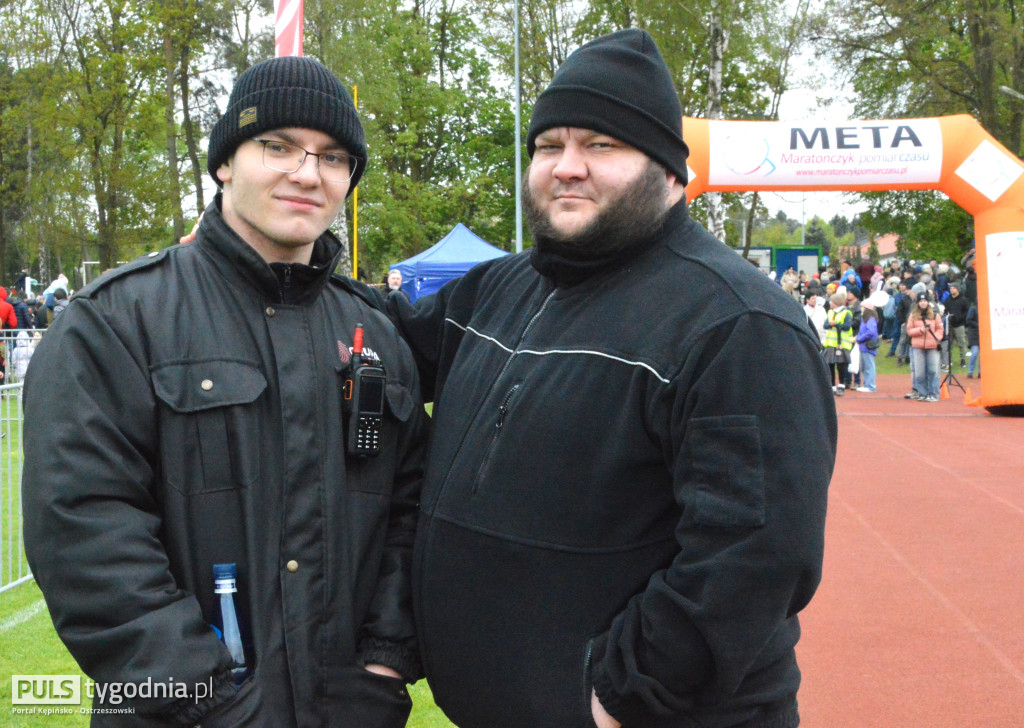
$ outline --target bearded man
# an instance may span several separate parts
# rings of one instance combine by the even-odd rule
[[[682,138],[682,109],[667,67],[649,34],[632,28],[592,41],[569,56],[535,106],[527,142],[532,161],[523,183],[534,247],[530,252],[488,261],[414,306],[392,296],[387,305],[415,352],[434,417],[414,560],[414,604],[427,676],[437,703],[460,728],[726,727],[789,728],[798,724],[797,614],[811,599],[821,575],[827,488],[834,464],[837,427],[829,380],[815,336],[798,304],[689,217],[685,196],[687,147]]]

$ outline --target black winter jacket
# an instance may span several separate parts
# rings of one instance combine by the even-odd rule
[[[679,203],[658,238],[632,259],[562,288],[537,272],[526,254],[491,260],[411,307],[388,301],[421,365],[421,377],[434,401],[434,435],[425,476],[415,562],[414,591],[425,669],[437,703],[460,728],[593,728],[589,696],[592,685],[606,709],[628,728],[790,727],[796,725],[798,613],[813,595],[821,574],[827,488],[834,463],[837,425],[827,371],[802,308],[732,251],[705,232]]]
[[[99,683],[165,681],[212,686],[211,698],[128,700],[136,716],[94,716],[93,725],[171,725],[299,727],[404,726],[410,705],[403,681],[371,674],[361,666],[372,661],[393,667],[411,681],[421,673],[411,611],[409,580],[426,420],[412,356],[385,315],[369,307],[356,283],[332,274],[341,254],[340,242],[328,232],[316,242],[311,266],[284,266],[281,279],[223,220],[215,203],[208,208],[194,244],[159,251],[99,279],[77,294],[53,325],[33,357],[25,387],[25,538],[29,559],[60,635],[85,672]],[[346,458],[342,422],[345,368],[356,323],[365,326],[365,345],[379,356],[388,372],[382,453],[374,459]],[[229,677],[230,656],[209,625],[220,621],[211,565],[237,562],[239,612],[248,665],[255,673],[237,692]]]
[[[965,328],[969,347],[980,346],[979,321],[977,307],[972,305],[969,308],[965,318]]]
[[[10,302],[15,312],[17,319],[19,329],[29,329],[33,328],[33,320],[28,307],[24,301],[19,298]]]
[[[49,319],[49,311],[43,302],[36,302],[30,306],[34,327],[37,329],[44,329],[48,327]]]
[[[965,295],[961,294],[955,298],[951,296],[944,302],[945,311],[949,316],[949,328],[964,326],[966,323],[967,313],[971,306],[970,302]]]
[[[901,326],[906,324],[910,313],[916,303],[916,295],[908,291],[909,292],[899,294],[900,298],[896,310],[896,317]]]

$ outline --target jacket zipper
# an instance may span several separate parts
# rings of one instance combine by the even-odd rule
[[[590,639],[587,644],[585,653],[583,669],[584,677],[584,699],[583,703],[584,707],[584,715],[588,716],[588,726],[592,726],[596,728],[596,724],[593,719],[591,705],[591,694],[593,690],[592,671],[592,667],[593,639]]]
[[[549,302],[557,290],[557,289],[551,291],[545,299],[537,313],[532,317],[524,329],[517,342],[514,350],[509,356],[495,380],[495,385],[500,381],[502,377],[511,365],[512,362],[519,352],[519,347],[535,323],[544,312]]]
[[[485,403],[489,399],[492,393],[511,364],[517,353],[520,345],[535,323],[544,311],[557,289],[553,289],[546,297],[539,309],[530,320],[519,337],[513,350],[503,366],[484,399]],[[439,502],[447,488],[454,466],[459,460],[465,449],[467,442],[470,438],[470,432],[466,430],[455,456],[452,458],[448,473],[434,497],[431,508]],[[477,480],[472,487],[472,493],[475,494],[477,489]],[[470,426],[471,431],[475,423],[475,416]]]
[[[511,400],[521,385],[516,383],[506,394],[498,410],[498,416],[492,437],[484,456],[473,483],[471,493],[476,496],[483,477],[489,466],[504,424],[505,418],[508,412]]]
[[[499,413],[495,431],[479,467],[471,489],[471,495],[475,496],[478,492],[482,478],[489,465],[501,431],[510,400],[521,384],[515,384],[506,394],[499,408]],[[518,354],[520,346],[535,323],[543,313],[557,289],[553,289],[547,296],[539,309],[529,321],[520,336],[514,349],[507,359],[495,380],[492,389],[500,382]]]
[[[283,281],[279,284],[280,298],[282,303],[287,303],[286,292],[290,290],[291,286],[291,281],[292,269],[291,264],[285,264],[283,271]]]

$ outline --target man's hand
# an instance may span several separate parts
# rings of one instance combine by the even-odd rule
[[[367,664],[364,669],[373,673],[398,679],[402,679],[402,676],[395,670],[389,667],[378,664]]]
[[[592,691],[591,705],[594,721],[598,728],[621,728],[621,724],[608,714],[601,704],[600,701],[596,695],[596,691]]]
[[[197,232],[199,228],[202,218],[202,213],[191,231],[191,232],[184,236],[179,239],[179,244],[186,244],[191,243],[195,241]]]

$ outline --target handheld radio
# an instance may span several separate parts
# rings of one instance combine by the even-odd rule
[[[346,404],[349,406],[347,428],[347,453],[357,456],[368,457],[377,455],[380,450],[384,408],[384,397],[386,374],[379,362],[363,353],[363,327],[359,323],[356,328],[353,343],[353,370],[350,379],[346,382],[345,393]]]

